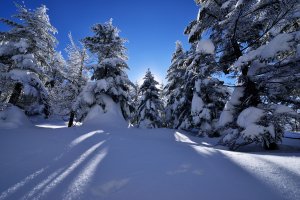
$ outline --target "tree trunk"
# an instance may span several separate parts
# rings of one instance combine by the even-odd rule
[[[242,51],[241,53],[240,47],[238,43],[235,39],[232,39],[231,42],[234,52],[234,56],[236,59],[237,60],[241,55],[242,57]]]
[[[75,111],[71,111],[69,120],[68,127],[72,127],[73,125],[73,123],[75,115]]]
[[[45,117],[45,119],[48,119],[50,114],[50,106],[47,104],[44,105],[44,110],[43,110]]]
[[[264,141],[263,145],[264,149],[269,150],[277,150],[278,149],[278,145],[274,142],[270,143],[269,144],[268,146],[266,141]]]
[[[13,90],[11,97],[10,95],[9,103],[14,104],[12,105],[16,105],[20,97],[22,89],[22,84],[20,83],[16,83]]]

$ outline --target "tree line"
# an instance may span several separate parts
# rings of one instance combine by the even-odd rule
[[[251,0],[247,1],[235,0],[195,0],[200,9],[197,18],[188,25],[184,31],[190,44],[190,50],[184,50],[181,43],[177,42],[167,74],[167,84],[160,89],[149,68],[146,73],[142,85],[134,84],[128,79],[126,71],[128,69],[125,43],[126,39],[120,37],[118,28],[114,26],[112,20],[92,26],[93,35],[83,38],[79,43],[74,41],[71,34],[69,34],[70,43],[65,50],[68,57],[65,61],[61,53],[55,50],[57,43],[55,36],[57,31],[50,23],[46,6],[39,7],[34,10],[28,10],[25,6],[17,5],[18,13],[14,16],[22,21],[14,21],[7,19],[0,19],[0,21],[10,27],[8,31],[0,32],[0,106],[3,111],[8,104],[18,106],[28,115],[43,115],[48,118],[51,114],[69,116],[69,128],[75,121],[83,121],[94,105],[100,105],[104,110],[108,108],[105,100],[108,96],[119,106],[125,119],[139,127],[156,128],[165,127],[190,131],[200,136],[220,137],[220,144],[227,146],[233,150],[251,143],[259,143],[268,148],[276,148],[276,144],[281,141],[285,128],[299,122],[300,96],[300,74],[299,57],[300,23],[299,14],[300,6],[297,0],[282,1],[274,0]],[[237,78],[237,83],[229,88],[217,77],[222,74],[229,74]],[[94,62],[90,62],[92,56]]]

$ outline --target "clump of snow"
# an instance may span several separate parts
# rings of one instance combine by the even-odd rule
[[[243,87],[239,87],[235,88],[231,96],[230,100],[230,104],[235,105],[239,105],[241,103],[240,98],[243,97],[245,88]]]
[[[102,62],[101,60],[101,65],[99,66],[106,66],[104,65],[116,67],[117,66],[126,66],[126,62],[122,59],[118,58],[108,58],[104,59]]]
[[[272,124],[267,127],[255,124],[249,124],[241,133],[242,137],[253,140],[259,136],[264,134],[269,133],[274,139],[275,135],[275,129],[273,124],[272,126]]]
[[[95,125],[103,127],[112,127],[110,126],[117,127],[128,127],[128,125],[124,118],[122,114],[121,109],[119,104],[114,102],[110,97],[104,94],[101,97],[103,100],[105,107],[105,108],[99,105],[94,105],[90,110],[83,123],[85,125]]]
[[[249,107],[241,112],[239,116],[238,115],[237,124],[241,127],[246,128],[251,125],[256,123],[257,122],[265,115],[264,110],[257,108],[253,107]]]
[[[25,53],[27,50],[29,46],[26,39],[22,38],[21,37],[20,41],[15,43],[14,46],[19,49],[20,52]]]
[[[231,1],[230,0],[225,2],[224,2],[221,7],[223,9],[229,8],[227,7],[230,5]]]
[[[233,122],[233,114],[235,106],[237,106],[241,103],[240,98],[243,96],[245,88],[243,87],[239,87],[235,88],[231,96],[230,101],[228,101],[225,105],[224,109],[220,116],[217,127],[223,127],[225,126],[229,123]]]
[[[215,47],[213,43],[210,39],[203,39],[199,41],[197,45],[197,52],[207,54],[214,54],[215,50]]]
[[[236,8],[243,5],[244,4],[244,0],[239,0],[236,4],[235,6]]]
[[[246,129],[241,132],[241,133],[243,137],[248,139],[248,138],[253,140],[254,139],[259,135],[261,135],[265,133],[265,127],[260,125],[255,124],[251,124],[245,128]]]
[[[208,108],[203,108],[202,112],[199,114],[199,117],[203,119],[210,120],[211,120],[211,116],[210,111]]]
[[[202,80],[201,79],[197,79],[195,82],[195,86],[196,92],[201,92],[201,84]]]
[[[218,123],[218,127],[222,127],[229,123],[233,122],[233,116],[231,112],[227,110],[225,110],[221,113]]]
[[[275,113],[278,114],[285,114],[283,113],[290,114],[297,114],[292,108],[284,105],[276,105],[275,108]]]
[[[11,107],[8,107],[4,110],[0,112],[0,129],[13,129],[23,127],[29,127],[32,125],[31,123],[22,110],[21,110],[17,107],[13,106],[9,106]]]
[[[204,106],[204,103],[201,97],[198,96],[197,93],[194,93],[194,95],[192,101],[192,105],[191,112],[194,113],[200,113],[202,110]]]
[[[81,100],[87,104],[90,105],[94,104],[94,103],[96,100],[94,95],[93,92],[95,90],[96,84],[95,82],[91,82],[87,83],[87,84],[83,90],[82,94],[81,94],[82,96],[80,100]]]
[[[248,62],[257,58],[267,59],[276,56],[279,52],[283,52],[288,51],[290,50],[297,34],[282,33],[273,38],[269,43],[260,47],[255,50],[253,50],[242,56],[236,61],[234,65],[235,67],[239,67]]]
[[[107,91],[108,89],[108,85],[106,80],[104,79],[100,79],[102,80],[98,80],[97,83],[97,90],[102,91],[100,90]]]
[[[224,137],[222,139],[223,142],[226,143],[231,141],[238,136],[239,132],[238,129],[234,129],[230,128],[224,131]]]

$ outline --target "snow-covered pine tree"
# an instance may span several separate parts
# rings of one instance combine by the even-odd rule
[[[129,103],[129,87],[132,83],[128,78],[126,71],[128,68],[126,61],[127,60],[124,43],[127,41],[119,36],[119,30],[112,24],[112,20],[111,20],[103,24],[97,24],[92,27],[92,31],[94,32],[94,36],[84,38],[83,43],[90,52],[96,55],[98,59],[96,64],[93,67],[92,77],[93,82],[89,82],[80,94],[76,104],[77,114],[79,120],[83,120],[88,113],[91,107],[95,105],[100,105],[105,110],[106,105],[104,99],[111,98],[115,103],[119,105],[125,119],[129,118],[131,110]]]
[[[217,120],[218,119],[228,97],[229,93],[227,89],[223,84],[223,82],[214,77],[219,69],[215,62],[214,53],[214,46],[210,40],[202,40],[193,44],[185,63],[186,67],[184,90],[185,92],[185,97],[188,101],[189,112],[186,112],[184,116],[185,119],[179,128],[190,130],[197,130],[199,135],[216,136],[215,128]]]
[[[72,35],[70,32],[68,36],[69,37],[70,43],[65,50],[67,51],[68,57],[67,63],[66,74],[67,79],[61,91],[64,93],[62,96],[63,97],[64,105],[66,111],[70,116],[69,120],[68,127],[72,127],[76,113],[75,103],[78,95],[79,95],[83,88],[86,84],[88,79],[85,73],[84,72],[86,69],[87,62],[89,58],[89,57],[85,48],[77,46],[73,39]]]
[[[22,22],[16,22],[6,19],[0,19],[4,23],[11,27],[10,31],[0,33],[0,54],[1,80],[5,80],[3,85],[1,85],[2,91],[5,91],[5,98],[1,100],[23,108],[27,114],[31,114],[44,113],[46,117],[50,114],[49,99],[47,90],[44,85],[51,80],[51,62],[55,53],[54,48],[56,44],[56,39],[53,34],[55,34],[56,30],[50,23],[46,6],[41,6],[34,10],[28,10],[25,6],[17,5],[18,11],[17,15],[14,16]]]
[[[171,64],[167,72],[167,81],[168,81],[164,89],[165,91],[166,101],[165,116],[166,122],[166,126],[170,128],[178,128],[179,124],[181,123],[179,119],[181,119],[180,116],[185,107],[184,104],[185,102],[183,98],[184,98],[184,93],[183,86],[185,82],[184,77],[185,71],[186,71],[184,63],[185,62],[186,54],[184,50],[180,41],[177,41],[175,51],[172,56],[171,63]]]
[[[151,72],[149,68],[145,75],[143,84],[142,84],[140,88],[141,96],[140,104],[137,111],[138,115],[138,126],[144,128],[157,128],[161,127],[162,124],[161,113],[163,110],[163,104],[160,98],[159,97],[159,90],[157,87],[158,83],[154,78],[154,77]]]
[[[233,132],[229,133],[223,138],[222,142],[235,149],[242,145],[252,143],[260,143],[269,148],[275,148],[277,142],[281,141],[284,127],[291,122],[291,117],[300,121],[300,115],[293,111],[300,108],[299,94],[300,82],[300,68],[298,67],[300,63],[300,57],[298,45],[300,40],[299,18],[295,15],[298,11],[300,7],[291,1],[289,5],[277,4],[279,12],[276,15],[279,21],[275,24],[268,31],[260,40],[258,45],[253,47],[236,61],[233,65],[235,69],[243,72],[242,87],[243,83],[249,80],[255,85],[257,94],[260,98],[259,103],[243,110],[238,116],[236,128]],[[228,114],[234,113],[237,109],[226,109],[224,112]],[[238,100],[241,102],[248,102],[249,100],[242,97]],[[238,90],[245,90],[250,87],[246,84],[248,87],[243,87]],[[253,113],[258,113],[255,117]],[[232,101],[227,104],[232,104]]]
[[[162,102],[164,110],[162,111],[161,112],[162,127],[166,127],[166,118],[165,111],[167,99],[165,95],[166,94],[165,87],[164,83],[162,82],[163,83],[159,84],[159,98]]]
[[[137,125],[138,121],[138,115],[137,111],[138,107],[140,104],[141,95],[140,92],[140,86],[138,82],[134,83],[136,84],[130,86],[130,105],[131,105],[133,110],[132,113],[130,121],[133,125]]]
[[[54,56],[51,64],[52,68],[52,74],[51,81],[47,82],[46,86],[48,90],[49,94],[49,100],[51,109],[51,113],[55,115],[64,115],[65,110],[64,106],[65,102],[62,98],[64,94],[63,90],[62,92],[62,87],[63,87],[65,83],[66,71],[65,72],[66,66],[66,62],[61,53],[62,52],[57,52]]]
[[[228,145],[231,149],[235,149],[242,145],[254,142],[261,143],[268,145],[280,141],[282,134],[279,127],[272,127],[280,123],[270,123],[277,118],[274,110],[272,111],[266,107],[266,103],[279,104],[289,104],[291,100],[290,96],[297,96],[292,93],[296,90],[297,84],[283,84],[282,79],[279,84],[274,84],[277,76],[283,72],[284,77],[292,76],[292,80],[299,80],[294,69],[289,72],[285,64],[287,57],[296,55],[294,46],[288,42],[297,42],[296,35],[283,38],[290,38],[289,41],[277,38],[277,42],[281,43],[282,51],[273,50],[272,56],[260,56],[252,50],[260,50],[260,54],[268,54],[268,50],[263,48],[267,43],[275,44],[271,41],[281,34],[288,34],[292,31],[296,32],[299,27],[299,19],[296,13],[299,9],[299,5],[296,0],[288,1],[290,2],[269,0],[263,1],[254,0],[244,1],[238,0],[228,1],[224,1],[202,0],[204,1],[197,1],[201,6],[197,20],[190,24],[186,31],[189,35],[191,40],[199,39],[204,30],[208,30],[210,34],[210,38],[216,46],[216,53],[218,64],[225,71],[236,68],[240,74],[238,84],[230,100],[226,105],[219,121],[220,132],[225,135],[221,142],[223,144]],[[268,73],[257,73],[253,75],[253,71],[257,69],[270,72]],[[245,60],[242,66],[230,68],[240,62],[236,60]],[[278,94],[280,90],[284,91],[284,95],[274,95],[277,89]],[[247,127],[242,123],[243,119],[250,122]],[[290,52],[284,47],[290,46]],[[298,64],[294,62],[290,66],[295,66]],[[282,68],[277,66],[285,66]]]

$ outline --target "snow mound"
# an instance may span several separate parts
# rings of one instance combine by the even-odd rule
[[[0,129],[13,129],[23,127],[28,127],[32,126],[31,122],[29,120],[24,113],[24,112],[17,107],[13,106],[9,106],[11,107],[7,107],[4,111],[0,111]]]
[[[116,103],[109,97],[105,95],[103,95],[103,101],[105,106],[103,107],[99,105],[94,105],[89,112],[84,121],[83,124],[88,126],[93,125],[91,126],[111,127],[128,127],[128,123],[125,120],[122,114],[121,110],[120,105]]]

